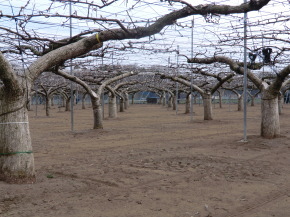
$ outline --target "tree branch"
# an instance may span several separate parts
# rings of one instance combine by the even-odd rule
[[[231,59],[227,57],[221,56],[213,56],[215,57],[207,58],[196,58],[188,59],[187,62],[190,63],[209,64],[211,64],[217,62],[224,63],[230,66],[230,69],[238,74],[244,75],[244,68],[240,66],[239,65],[238,63]],[[263,84],[261,79],[260,79],[253,73],[248,68],[247,73],[248,77],[259,89],[263,88],[262,84]]]
[[[21,86],[11,65],[1,52],[0,53],[0,78],[4,85],[4,89],[9,95],[13,96],[17,96],[17,95],[22,93],[22,89]]]

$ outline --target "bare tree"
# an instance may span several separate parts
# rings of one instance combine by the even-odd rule
[[[254,72],[249,69],[247,71],[248,78],[250,79],[261,92],[262,97],[261,108],[262,117],[261,124],[261,136],[267,138],[272,138],[276,137],[280,135],[280,126],[278,106],[278,96],[285,80],[290,73],[290,64],[281,70],[277,75],[274,81],[270,84],[257,77]],[[227,57],[223,56],[216,56],[209,58],[198,58],[188,59],[188,63],[212,64],[218,62],[226,64],[230,67],[232,71],[242,75],[244,74],[244,68],[240,66],[233,60]]]
[[[196,14],[222,14],[243,13],[261,9],[271,0],[253,0],[249,2],[238,6],[218,5],[214,4],[210,5],[202,5],[194,6],[188,5],[181,9],[172,12],[158,19],[150,25],[142,27],[135,27],[129,30],[122,25],[117,29],[109,29],[93,35],[85,37],[81,36],[73,37],[74,40],[68,40],[56,47],[52,47],[44,52],[28,66],[22,75],[18,75],[7,58],[0,51],[0,80],[2,81],[0,89],[0,132],[0,148],[1,152],[0,159],[0,180],[4,180],[10,182],[35,182],[34,158],[32,148],[28,119],[28,114],[26,105],[29,101],[32,84],[37,79],[39,75],[45,71],[49,71],[54,66],[62,65],[66,60],[75,58],[102,47],[104,41],[130,39],[137,39],[155,34],[161,31],[165,26],[173,24],[176,20]],[[32,37],[27,33],[22,40],[28,40],[48,41],[48,39],[44,39]],[[21,37],[24,36],[1,26],[1,29],[6,31],[13,35]],[[6,15],[2,13],[0,17],[17,18],[17,15]],[[31,46],[27,49],[33,52],[37,52],[38,50]],[[95,110],[98,105],[93,105]],[[49,40],[53,43],[56,41]]]
[[[204,111],[204,120],[211,120],[213,119],[212,110],[212,94],[226,82],[234,76],[234,73],[231,73],[222,77],[219,76],[221,75],[216,75],[209,73],[202,73],[216,78],[217,78],[218,82],[210,87],[205,85],[209,84],[206,82],[207,83],[201,85],[191,84],[190,82],[183,78],[181,78],[177,76],[161,75],[161,78],[166,78],[180,83],[186,86],[191,87],[198,92],[199,92],[203,99]]]

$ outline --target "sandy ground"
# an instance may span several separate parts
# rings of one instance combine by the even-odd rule
[[[282,137],[271,140],[259,138],[260,114],[260,106],[248,107],[248,142],[241,142],[243,135],[243,113],[237,111],[237,105],[225,105],[222,109],[215,107],[213,121],[204,121],[202,107],[195,105],[194,122],[190,122],[190,116],[183,114],[184,106],[180,106],[180,111],[177,116],[173,110],[157,105],[133,105],[116,119],[105,118],[103,130],[92,130],[92,111],[90,107],[85,110],[76,107],[74,114],[75,120],[75,132],[70,132],[70,113],[57,108],[51,109],[51,117],[45,117],[43,107],[39,107],[37,117],[34,110],[30,114],[30,125],[33,142],[37,179],[35,184],[14,185],[0,182],[0,216],[31,217],[169,217],[290,217],[290,105],[284,106],[281,122]]]

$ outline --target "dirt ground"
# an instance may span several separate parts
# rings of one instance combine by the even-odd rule
[[[243,113],[237,111],[237,105],[226,105],[221,109],[217,107],[213,109],[214,121],[204,121],[202,107],[198,105],[194,106],[195,113],[193,122],[189,121],[191,116],[183,114],[184,106],[179,106],[180,111],[177,116],[173,110],[157,105],[131,105],[129,109],[122,113],[118,113],[118,119],[104,119],[104,130],[92,130],[92,110],[76,108],[74,112],[74,133],[70,129],[70,113],[58,108],[51,109],[51,117],[45,117],[43,107],[39,107],[37,117],[35,111],[30,112],[30,125],[33,143],[37,180],[35,184],[14,185],[0,182],[0,216],[31,217],[173,217],[290,217],[290,105],[285,105],[281,117],[281,137],[271,140],[259,138],[260,118],[260,106],[248,107],[248,142],[242,142],[243,134]]]

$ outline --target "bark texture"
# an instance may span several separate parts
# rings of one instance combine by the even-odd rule
[[[243,99],[243,95],[240,95],[239,93],[238,98],[238,111],[243,111],[243,101],[244,103]]]
[[[124,105],[125,109],[128,109],[129,107],[129,97],[128,93],[125,92],[124,95],[125,100],[125,104]]]
[[[278,101],[278,97],[274,97],[276,98],[264,99],[262,99],[261,104],[261,111],[262,115],[261,126],[261,136],[265,138],[270,138],[268,139],[274,138],[280,135],[280,123],[279,116]]]
[[[92,97],[91,101],[92,101],[93,112],[94,122],[93,129],[103,129],[103,118],[102,105],[99,99],[100,98],[94,99]]]
[[[189,114],[190,112],[190,106],[191,94],[187,94],[185,106],[185,114]]]
[[[202,94],[203,101],[204,111],[204,120],[213,120],[212,109],[212,107],[211,94]]]
[[[117,108],[116,95],[114,95],[110,94],[109,97],[109,118],[116,118],[117,116]]]
[[[28,113],[26,105],[26,96],[20,97],[22,97],[14,100],[9,97],[8,96],[8,100],[6,97],[1,99],[0,107],[1,111],[0,120],[0,180],[5,181],[11,183],[31,183],[35,182],[34,156],[33,156],[31,140],[28,119]]]

